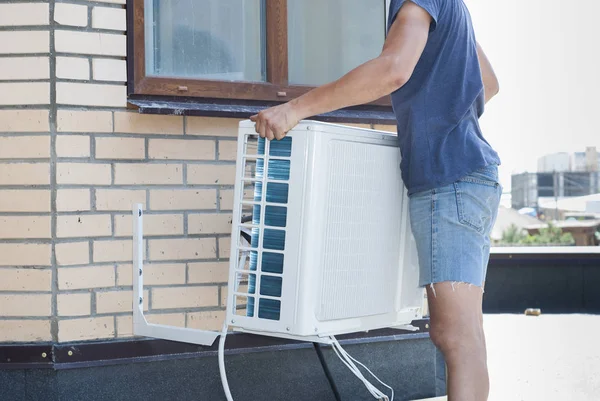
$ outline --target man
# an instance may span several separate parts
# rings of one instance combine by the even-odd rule
[[[448,369],[448,393],[450,401],[487,401],[489,390],[485,341],[482,323],[482,298],[490,247],[489,235],[495,220],[502,189],[498,181],[499,157],[483,137],[478,122],[485,103],[498,93],[498,83],[490,63],[476,41],[469,13],[463,0],[391,0],[388,34],[381,56],[358,67],[337,81],[315,89],[293,101],[265,110],[252,118],[261,137],[280,139],[302,119],[341,108],[371,102],[391,93],[393,106],[398,121],[398,138],[402,156],[401,168],[403,179],[409,193],[411,225],[418,249],[420,269],[420,285],[426,287],[430,308],[431,339],[444,355]]]

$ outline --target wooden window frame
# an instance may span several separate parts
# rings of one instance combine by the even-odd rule
[[[129,41],[128,58],[132,64],[129,69],[128,84],[128,95],[132,97],[139,96],[157,96],[171,98],[182,97],[216,99],[239,101],[285,102],[297,97],[311,90],[313,86],[297,85],[290,85],[288,81],[288,43],[287,0],[266,0],[266,67],[267,73],[266,82],[254,82],[238,81],[234,82],[170,77],[163,77],[147,76],[146,71],[145,26],[144,0],[132,0],[127,2],[129,18]],[[387,96],[368,104],[374,106],[391,106],[391,98]]]

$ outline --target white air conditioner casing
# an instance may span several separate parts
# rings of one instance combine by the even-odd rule
[[[418,286],[419,269],[415,244],[410,228],[407,196],[400,173],[400,154],[396,136],[391,133],[305,120],[287,134],[292,146],[290,157],[270,156],[270,142],[266,140],[264,152],[257,151],[257,137],[252,121],[242,121],[239,126],[239,132],[233,212],[233,222],[227,309],[227,323],[235,329],[267,335],[316,341],[333,335],[406,325],[421,317],[424,298],[423,289]],[[259,224],[242,223],[242,218],[252,212],[252,208],[260,207],[262,217],[269,206],[287,209],[286,227],[268,227],[262,219]],[[261,237],[270,229],[285,230],[285,249],[276,251],[263,248],[260,240],[253,248],[240,232],[259,232]],[[256,181],[262,183],[263,194],[269,190],[269,183],[288,184],[287,203],[271,204],[265,195],[258,202],[252,196]],[[283,269],[280,275],[261,272],[261,256],[264,252],[283,254]],[[268,172],[270,160],[289,160],[289,180],[272,179]],[[281,282],[281,296],[262,295],[261,280]],[[260,317],[261,302],[280,305],[278,319]],[[247,257],[252,251],[258,259],[257,268],[250,271]],[[257,160],[264,165],[264,174],[255,176]],[[250,290],[246,281],[251,275],[255,281],[254,290]],[[247,310],[249,298],[255,306]]]

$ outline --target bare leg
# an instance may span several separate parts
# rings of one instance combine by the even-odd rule
[[[431,327],[430,331],[431,339],[444,355],[448,370],[448,401],[487,401],[489,392],[489,380],[487,366],[486,348],[482,322],[482,297],[483,293],[481,288],[462,283],[443,282],[434,284],[434,289],[427,287]]]

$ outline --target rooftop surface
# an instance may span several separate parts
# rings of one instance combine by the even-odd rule
[[[508,315],[484,315],[484,325],[487,338],[489,367],[491,386],[489,401],[600,401],[600,315],[544,315],[540,316]],[[443,401],[446,397],[431,399]]]

